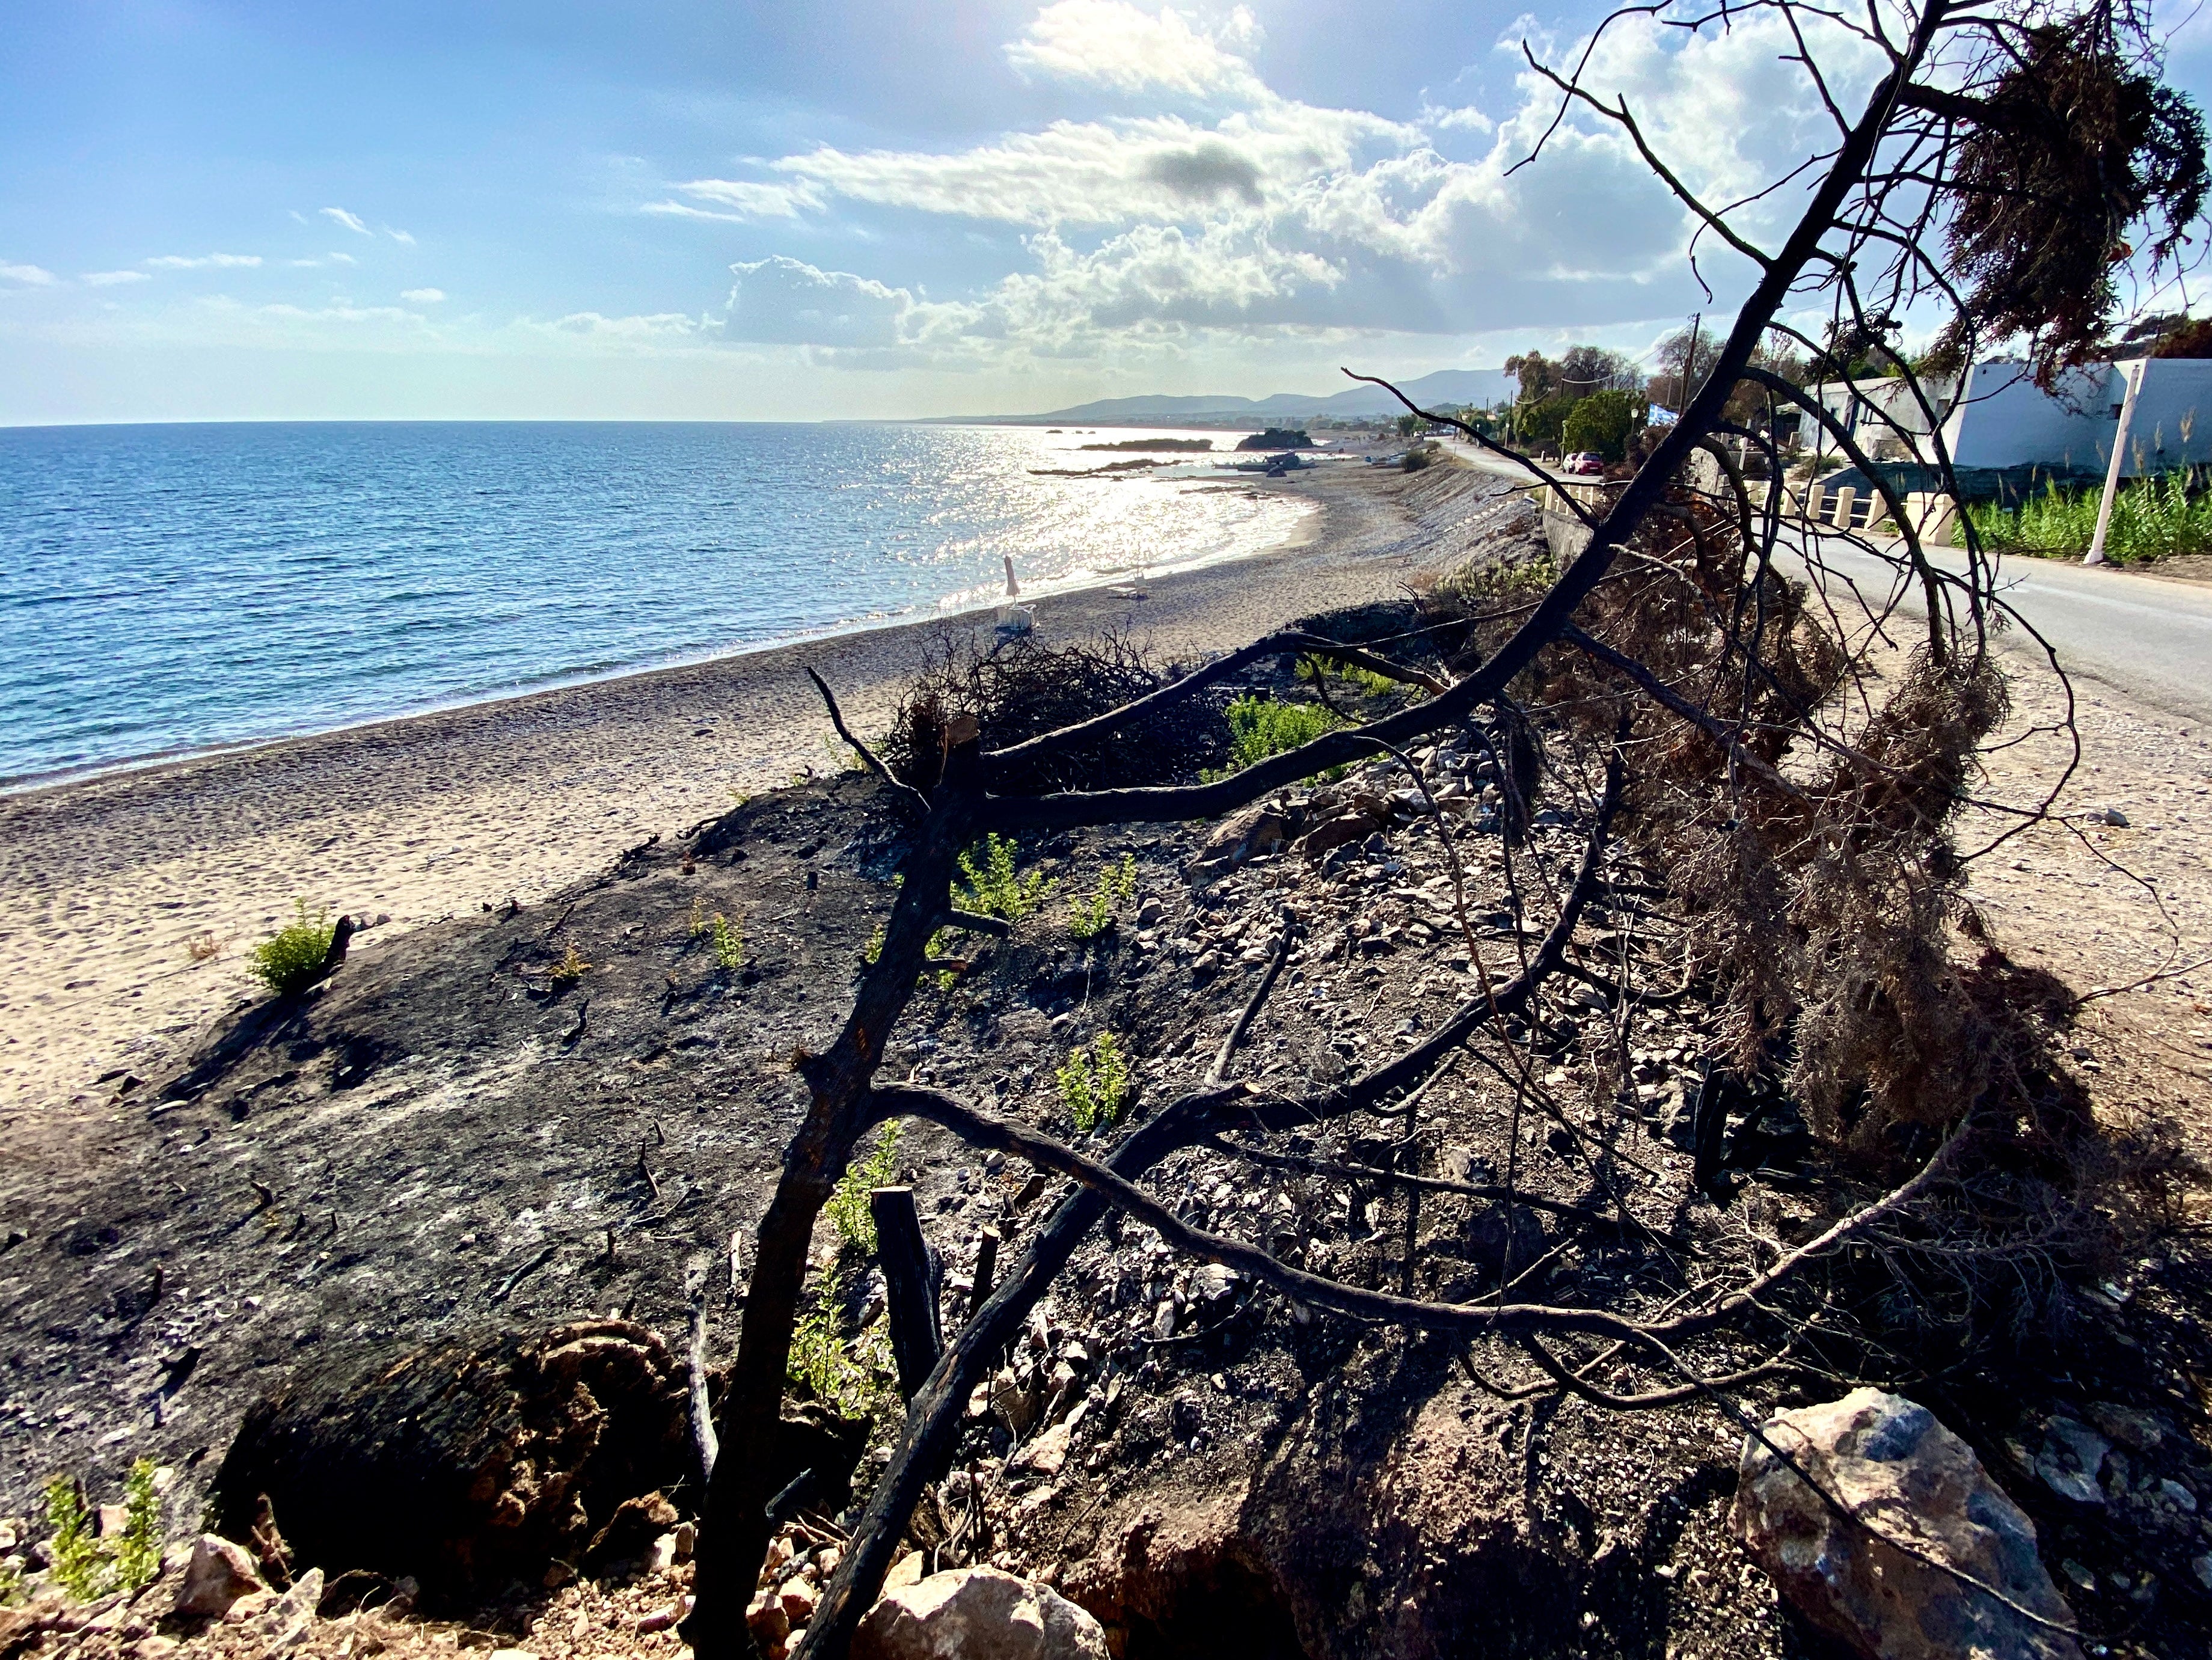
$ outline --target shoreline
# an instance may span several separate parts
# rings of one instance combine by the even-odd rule
[[[935,638],[971,631],[975,612],[853,631],[210,754],[205,752],[0,794],[0,1117],[18,1140],[80,1115],[46,1110],[57,1102],[105,1109],[95,1079],[118,1067],[145,1076],[209,1020],[253,994],[244,950],[289,917],[295,899],[359,916],[389,918],[355,939],[363,953],[402,931],[514,899],[526,903],[589,874],[651,835],[668,836],[805,771],[834,770],[846,759],[804,669],[823,672],[858,731],[874,734]],[[1314,504],[1291,538],[1272,550],[1147,580],[1140,600],[1102,584],[1038,597],[1037,627],[1049,639],[1126,630],[1164,660],[1232,648],[1301,616],[1384,597],[1419,562],[1465,551],[1456,531],[1493,498],[1480,474],[1373,474],[1281,482],[1271,486]]]
[[[545,678],[501,690],[458,695],[370,717],[210,744],[185,745],[137,756],[0,777],[0,801],[115,776],[262,751],[273,746],[309,741],[585,688],[890,630],[928,625],[952,625],[998,608],[1000,598],[966,598],[957,590],[939,599],[935,611],[908,610],[756,642],[723,645],[605,669],[556,672]],[[1084,570],[1079,577],[1037,578],[1022,594],[1024,604],[1121,585],[1162,581],[1188,573],[1267,557],[1310,544],[1328,509],[1314,502],[1284,537],[1262,547],[1200,556],[1138,572]],[[1287,496],[1297,492],[1267,489],[1267,482],[1225,477],[1201,482],[1223,488]]]

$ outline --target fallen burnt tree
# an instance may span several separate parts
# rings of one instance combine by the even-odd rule
[[[1829,1337],[1821,1292],[1793,1298],[1808,1271],[1876,1235],[1891,1258],[1945,1254],[1943,1199],[2059,1195],[2025,1249],[2051,1256],[2087,1209],[2066,1184],[2078,1110],[1949,955],[1964,866],[1953,829],[2007,704],[1990,641],[2005,612],[1971,533],[1963,575],[1930,558],[1917,514],[1836,417],[1753,360],[1784,313],[1820,299],[1861,333],[1917,297],[1950,295],[1971,325],[1974,306],[1922,243],[1956,210],[1950,177],[1974,99],[2019,75],[2018,35],[2061,17],[2049,6],[2002,17],[1935,3],[1850,25],[1781,3],[1727,14],[1769,15],[1801,32],[1842,31],[1876,48],[1885,66],[1855,118],[1833,104],[1834,144],[1814,159],[1808,206],[1771,252],[1698,199],[1653,153],[1631,113],[1560,76],[1564,116],[1583,104],[1623,129],[1698,223],[1756,276],[1708,374],[1636,474],[1585,502],[1516,454],[1585,525],[1585,546],[1550,580],[1482,575],[1431,599],[1447,651],[1441,670],[1309,634],[1274,636],[1099,712],[1042,733],[1002,718],[1004,702],[918,696],[901,722],[896,769],[831,717],[908,816],[902,886],[836,1042],[797,1061],[811,1097],[758,1233],[742,1339],[723,1405],[688,1640],[715,1660],[748,1647],[744,1614],[773,1524],[769,1446],[806,1275],[811,1231],[862,1134],[884,1118],[917,1116],[1075,1183],[910,1401],[902,1439],[807,1627],[800,1654],[840,1656],[878,1589],[915,1503],[948,1455],[969,1395],[1093,1224],[1119,1211],[1183,1253],[1235,1267],[1300,1305],[1413,1329],[1510,1342],[1537,1376],[1484,1384],[1502,1395],[1565,1391],[1610,1409],[1713,1399]],[[1100,1158],[941,1092],[877,1083],[884,1052],[945,929],[989,926],[952,901],[960,855],[980,838],[1232,815],[1321,772],[1380,757],[1407,772],[1445,848],[1475,986],[1449,1018],[1399,1058],[1333,1088],[1291,1096],[1224,1080],[1237,1041],[1232,1029],[1206,1084],[1164,1106]],[[1873,1186],[1869,1198],[1794,1249],[1757,1238],[1661,1312],[1510,1301],[1516,1180],[1477,1184],[1370,1166],[1363,1178],[1409,1192],[1405,1271],[1395,1292],[1289,1265],[1255,1244],[1193,1226],[1140,1183],[1164,1157],[1193,1145],[1273,1158],[1264,1138],[1352,1116],[1400,1116],[1446,1064],[1468,1055],[1509,1085],[1516,1151],[1523,1109],[1588,1141],[1535,1072],[1525,1011],[1539,990],[1571,975],[1623,1010],[1706,985],[1729,1022],[1698,1098],[1699,1183],[1719,1195],[1731,1100],[1749,1139],[1777,1098],[1802,1109],[1804,1131]],[[1071,790],[1121,735],[1163,722],[1268,657],[1334,660],[1424,689],[1419,701],[1211,780]],[[1451,733],[1492,755],[1515,972],[1492,976],[1471,920],[1455,836],[1409,751]],[[1745,397],[1798,404],[1869,471],[1896,534],[1816,521],[1785,489],[1771,429],[1747,421]],[[1506,1217],[1504,1262],[1487,1297],[1456,1301],[1415,1295],[1419,1193],[1496,1204]],[[1558,873],[1514,851],[1545,787],[1575,802],[1589,835],[1579,866]],[[1890,592],[1863,595],[1832,575],[1837,538],[1887,569]],[[1589,1157],[1607,1201],[1572,1221],[1659,1237]],[[1687,936],[1659,982],[1635,923],[1665,917]],[[1924,614],[1915,651],[1897,652],[1884,630],[1909,593]],[[1241,1026],[1264,1001],[1296,940],[1290,915]],[[2118,57],[2132,25],[2102,11],[2077,21]],[[1767,477],[1758,502],[1724,437],[1762,457]],[[1594,910],[1614,924],[1602,958],[1577,939]],[[1977,1214],[1975,1250],[2003,1250],[2002,1226]],[[1532,947],[1517,919],[1538,909],[1552,918]]]

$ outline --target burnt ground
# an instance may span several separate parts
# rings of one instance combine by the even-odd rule
[[[848,773],[761,797],[689,838],[645,845],[567,893],[380,942],[373,929],[325,988],[225,1021],[179,1075],[113,1080],[116,1129],[62,1178],[8,1183],[0,1268],[0,1514],[26,1515],[41,1481],[67,1470],[107,1495],[137,1456],[177,1468],[168,1522],[187,1532],[242,1414],[262,1396],[440,1343],[616,1314],[681,1340],[687,1274],[705,1262],[725,1292],[802,1102],[791,1058],[836,1031],[862,952],[890,904],[897,836],[871,781]],[[1525,1383],[1525,1361],[1323,1316],[1169,1253],[1150,1231],[1128,1225],[1094,1234],[975,1414],[957,1463],[916,1523],[916,1543],[1052,1578],[1109,1621],[1129,1653],[1808,1655],[1829,1651],[1783,1609],[1726,1531],[1741,1431],[1707,1404],[1621,1415],[1553,1398],[1500,1402],[1468,1373]],[[1021,863],[1057,885],[960,980],[917,996],[886,1067],[1073,1135],[1053,1075],[1073,1048],[1111,1028],[1136,1057],[1137,1114],[1197,1079],[1252,986],[1285,902],[1307,933],[1236,1066],[1262,1082],[1324,1081],[1387,1055],[1473,989],[1435,830],[1382,766],[1284,803],[1295,823],[1366,802],[1378,829],[1322,860],[1262,855],[1195,895],[1182,873],[1214,826],[1133,827],[1024,845]],[[2207,1264],[2186,1231],[2031,1303],[2008,1343],[1921,1365],[1907,1345],[1881,1375],[1936,1408],[2039,1523],[2049,1566],[2104,1653],[2204,1653],[2212,1481],[2203,1395]],[[1421,1290],[1460,1298],[1494,1289],[1510,1256],[1516,1297],[1651,1310],[1680,1292],[1684,1242],[1725,1255],[1745,1231],[1801,1240],[1869,1193],[1778,1155],[1723,1208],[1693,1191],[1682,1098],[1713,1028],[1694,1000],[1639,1016],[1622,1097],[1577,1091],[1621,1034],[1602,994],[1562,979],[1547,992],[1532,1036],[1566,1121],[1515,1116],[1503,1085],[1462,1062],[1402,1121],[1292,1140],[1277,1151],[1495,1180],[1559,1203],[1627,1210],[1637,1225],[1571,1235],[1556,1214],[1497,1212],[1432,1195],[1419,1217]],[[1152,1178],[1188,1218],[1363,1284],[1396,1283],[1407,1218],[1401,1195],[1192,1149]],[[1019,1237],[1057,1193],[1019,1163],[978,1158],[932,1128],[908,1127],[897,1152],[948,1268],[947,1319],[957,1319],[982,1227]],[[1516,951],[1477,757],[1445,746],[1422,763],[1447,792],[1486,958],[1499,971]],[[1544,812],[1520,857],[1529,891],[1563,879],[1583,845],[1578,816],[1564,802]],[[1138,887],[1103,940],[1073,939],[1068,905],[1127,853]],[[849,1334],[875,1311],[866,1273],[824,1223],[818,1253]],[[533,1585],[473,1618],[553,1654],[546,1592]],[[1817,1351],[1804,1371],[1735,1392],[1753,1413],[1841,1392]],[[739,967],[717,964],[712,918],[740,925]],[[728,1354],[737,1317],[715,1299],[710,1354]]]

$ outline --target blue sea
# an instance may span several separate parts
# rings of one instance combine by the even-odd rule
[[[1152,434],[979,427],[672,423],[302,423],[0,429],[0,783],[336,727],[985,603],[1001,592],[1002,556],[1012,555],[1026,593],[1240,556],[1279,542],[1305,508],[1229,488],[1188,465],[1134,479],[1039,477],[1031,468],[1092,466],[1115,458],[1079,447]]]

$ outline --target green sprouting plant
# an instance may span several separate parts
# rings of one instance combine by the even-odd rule
[[[1340,718],[1317,704],[1279,702],[1248,693],[1231,702],[1225,712],[1231,734],[1231,752],[1228,767],[1206,771],[1202,775],[1209,781],[1238,772],[1274,755],[1293,750],[1342,725]]]
[[[1013,865],[1018,843],[993,831],[981,843],[958,855],[958,866],[966,885],[953,891],[956,907],[1014,922],[1035,909],[1054,883],[1042,870],[1018,878]]]
[[[1070,933],[1076,940],[1089,940],[1104,933],[1113,922],[1115,908],[1133,897],[1137,879],[1134,855],[1125,852],[1119,862],[1102,871],[1094,891],[1088,899],[1076,901],[1071,915]]]
[[[592,965],[582,957],[577,947],[572,942],[567,948],[563,957],[550,971],[551,979],[561,984],[572,985],[577,982]]]
[[[46,1519],[53,1533],[46,1548],[54,1578],[71,1596],[86,1602],[119,1589],[132,1590],[150,1581],[158,1572],[162,1545],[159,1498],[154,1487],[155,1466],[148,1458],[134,1462],[125,1480],[125,1526],[120,1536],[112,1541],[94,1537],[92,1512],[79,1481],[58,1475],[43,1490]]]
[[[22,1574],[5,1560],[0,1560],[0,1607],[11,1606],[21,1600],[24,1585]]]
[[[1077,1131],[1086,1134],[1102,1124],[1115,1123],[1128,1099],[1130,1081],[1127,1058],[1112,1031],[1101,1031],[1089,1052],[1079,1045],[1055,1074],[1062,1101],[1067,1106]]]
[[[734,973],[742,967],[744,942],[741,924],[733,924],[719,911],[713,916],[713,950],[717,966],[723,970]]]
[[[1296,673],[1299,679],[1310,683],[1323,678],[1337,680],[1371,695],[1381,695],[1395,691],[1414,690],[1376,672],[1358,666],[1303,657],[1297,662]]]
[[[862,960],[866,964],[873,965],[879,960],[887,936],[887,923],[879,923],[861,952]]]
[[[251,949],[248,954],[250,970],[272,990],[282,994],[301,989],[319,977],[335,931],[326,907],[321,908],[311,917],[303,900],[295,900],[296,920]]]
[[[123,1585],[133,1589],[151,1581],[160,1572],[163,1545],[160,1498],[155,1485],[155,1466],[151,1459],[141,1458],[131,1464],[125,1481],[125,1528],[116,1546],[116,1559]]]
[[[2116,493],[2106,543],[2106,556],[2118,564],[2212,551],[2212,495],[2203,492],[2196,468],[2135,480]],[[2092,542],[2102,495],[2096,489],[2068,490],[2052,478],[2012,508],[1992,502],[1971,504],[1965,510],[1982,543],[1997,550],[2043,557],[2075,557],[2085,553]]]
[[[801,1316],[794,1327],[787,1361],[787,1377],[846,1419],[867,1417],[895,1410],[898,1402],[886,1316],[860,1331],[848,1345],[842,1336],[833,1298]]]
[[[877,1247],[876,1231],[870,1207],[870,1191],[888,1183],[896,1172],[899,1124],[895,1119],[883,1124],[873,1147],[867,1154],[851,1161],[824,1208],[834,1228],[846,1243],[870,1255]]]

